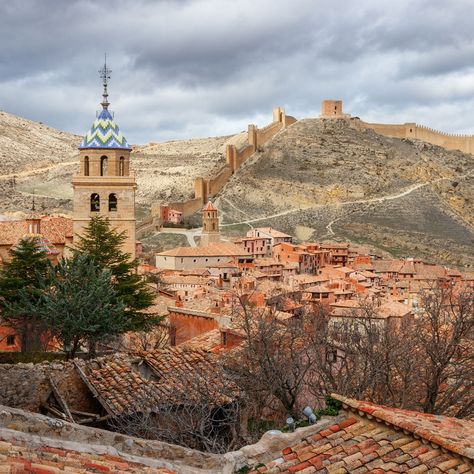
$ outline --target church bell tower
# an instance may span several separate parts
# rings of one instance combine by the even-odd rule
[[[74,194],[73,205],[73,230],[75,236],[80,236],[84,227],[86,227],[93,216],[100,215],[108,218],[113,228],[120,232],[124,231],[127,236],[123,250],[135,258],[135,199],[136,183],[134,175],[130,168],[130,158],[131,148],[126,140],[108,109],[109,105],[107,89],[111,71],[107,66],[105,61],[103,68],[99,71],[103,84],[103,100],[101,104],[102,108],[92,126],[82,141],[79,147],[80,155],[80,173],[74,176],[72,182]]]
[[[203,209],[203,215],[202,219],[203,225],[200,246],[208,246],[209,244],[216,243],[220,242],[220,235],[218,215],[218,210],[210,200]]]

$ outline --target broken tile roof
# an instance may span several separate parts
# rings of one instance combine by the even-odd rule
[[[82,363],[84,373],[88,383],[97,394],[97,398],[109,414],[117,416],[123,413],[152,411],[161,406],[165,406],[190,403],[199,403],[203,396],[212,397],[216,404],[226,403],[230,401],[229,394],[239,395],[237,388],[231,382],[227,381],[214,355],[201,349],[178,346],[139,353],[137,357],[132,357],[121,354],[117,354]]]
[[[425,472],[440,473],[473,473],[474,422],[396,409],[350,399],[333,394],[332,396],[342,402],[345,410],[344,415],[335,419],[332,425],[322,424],[320,430],[293,445],[273,454],[273,459],[264,465],[260,465],[250,474],[265,473],[372,473],[377,474],[402,472],[419,473]]]

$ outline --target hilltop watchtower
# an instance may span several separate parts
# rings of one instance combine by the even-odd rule
[[[322,103],[321,118],[346,118],[351,115],[343,113],[343,104],[342,100],[329,100],[325,99]]]
[[[108,99],[107,87],[110,76],[110,71],[105,63],[103,68],[99,71],[103,80],[103,100],[101,104],[102,108],[96,119],[79,146],[80,156],[80,173],[74,176],[72,182],[74,193],[73,235],[81,235],[83,228],[87,226],[93,216],[100,215],[108,218],[113,228],[120,232],[125,231],[127,237],[123,250],[135,258],[135,200],[136,182],[133,173],[130,168],[130,154],[132,150],[108,109],[109,104]]]

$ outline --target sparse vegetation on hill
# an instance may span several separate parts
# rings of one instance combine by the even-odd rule
[[[303,224],[311,230],[309,239],[349,239],[355,242],[370,244],[393,254],[424,257],[455,265],[474,264],[472,252],[474,215],[471,208],[474,198],[474,157],[460,152],[450,151],[422,142],[384,137],[370,130],[360,131],[352,128],[348,120],[305,119],[296,123],[279,134],[264,147],[263,151],[248,162],[234,175],[221,194],[217,204],[224,214],[226,223],[246,223],[256,226],[269,225],[294,234],[297,227]]]
[[[350,120],[304,119],[285,129],[271,140],[235,174],[219,196],[217,203],[228,229],[246,229],[251,225],[270,225],[308,240],[349,240],[370,245],[398,256],[416,256],[452,265],[474,265],[472,246],[474,242],[474,157],[418,141],[394,139],[379,135],[371,130],[359,131],[352,127]],[[1,112],[0,117],[0,192],[0,213],[31,210],[35,201],[35,210],[47,212],[72,212],[71,178],[77,167],[77,148],[79,137]],[[224,152],[226,143],[243,144],[245,133],[234,136],[175,141],[137,146],[131,156],[138,184],[137,204],[143,216],[154,202],[185,200],[193,195],[195,177],[209,177],[225,164]]]
[[[71,181],[73,173],[77,172],[79,164],[77,150],[81,137],[54,129],[50,127],[2,112],[0,116],[0,212],[28,211],[32,208],[34,196],[36,210],[50,212],[72,212],[72,192]],[[240,134],[233,136],[184,140],[138,146],[134,147],[132,154],[132,165],[138,182],[137,201],[139,206],[149,208],[154,201],[159,201],[188,199],[193,195],[195,178],[199,176],[206,177],[212,175],[224,165],[225,159],[224,155],[226,143],[241,143],[245,134]]]

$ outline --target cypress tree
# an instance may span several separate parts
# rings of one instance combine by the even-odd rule
[[[10,261],[6,262],[0,270],[0,304],[1,316],[4,321],[16,330],[21,340],[21,352],[27,352],[41,349],[41,338],[45,330],[43,322],[34,309],[34,302],[38,301],[41,295],[40,281],[48,274],[51,265],[46,253],[42,247],[38,245],[37,239],[33,237],[20,240],[18,244],[10,250]],[[32,305],[25,306],[26,298]]]

